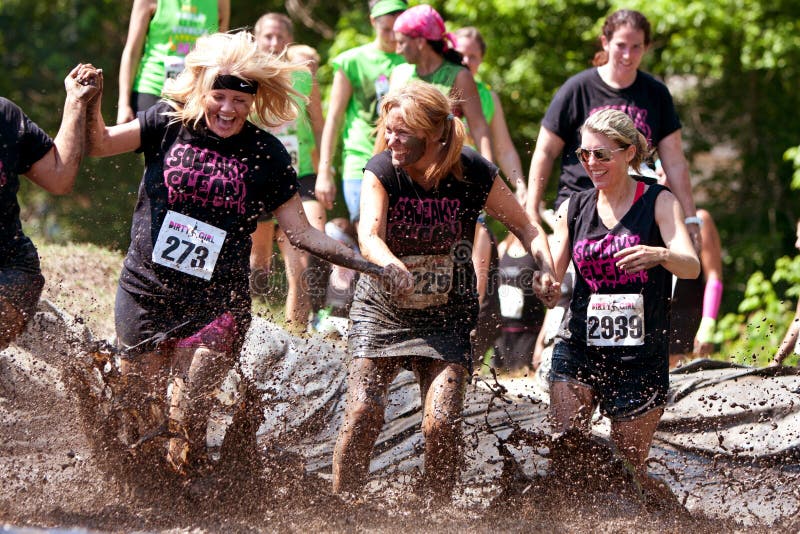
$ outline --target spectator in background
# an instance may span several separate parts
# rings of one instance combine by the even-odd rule
[[[254,35],[261,51],[280,57],[286,61],[306,65],[309,69],[292,72],[293,88],[303,96],[297,99],[300,111],[296,119],[275,127],[266,128],[280,140],[289,153],[300,185],[299,192],[308,221],[320,231],[324,231],[326,220],[325,208],[315,199],[316,168],[318,161],[317,147],[320,141],[323,127],[323,120],[320,93],[316,78],[318,58],[314,49],[305,45],[301,48],[290,45],[294,37],[293,23],[288,16],[278,13],[266,13],[259,18],[254,27]],[[309,254],[291,245],[284,232],[278,228],[277,235],[278,246],[284,259],[288,288],[286,300],[285,317],[287,328],[295,334],[306,331],[311,310],[310,288],[308,284],[312,277],[304,277],[310,262]],[[256,231],[252,234],[253,244],[250,257],[251,275],[251,290],[256,294],[263,294],[267,291],[276,226],[271,213],[260,215]]]
[[[199,36],[219,31],[224,32],[229,29],[230,11],[230,0],[134,0],[130,18],[127,37],[120,61],[117,124],[125,123],[135,118],[135,114],[152,106],[161,98],[164,81],[168,78],[173,78],[183,70],[185,58]]]
[[[331,62],[334,72],[327,114],[321,141],[319,166],[317,170],[316,198],[327,209],[332,209],[336,193],[332,166],[334,162],[337,140],[342,137],[342,159],[341,180],[344,198],[351,222],[356,224],[359,218],[361,183],[364,166],[373,154],[375,142],[374,131],[378,117],[380,100],[389,89],[389,77],[394,67],[403,62],[403,58],[395,52],[395,35],[393,29],[395,18],[409,6],[405,0],[370,0],[368,4],[370,12],[370,22],[375,31],[375,38],[372,42],[349,50],[335,57]]]

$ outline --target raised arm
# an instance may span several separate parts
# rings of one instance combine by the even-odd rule
[[[539,209],[540,203],[542,202],[549,178],[552,171],[554,162],[562,153],[565,143],[561,137],[542,126],[539,131],[528,177],[528,195],[526,205],[526,211],[535,221],[540,222]]]
[[[137,119],[123,124],[110,127],[106,127],[102,114],[102,89],[103,85],[102,72],[99,76],[100,91],[91,102],[87,114],[86,137],[86,154],[95,157],[111,156],[136,150],[141,145],[141,126]]]
[[[54,141],[54,146],[25,173],[30,180],[49,192],[55,194],[66,194],[72,190],[80,165],[85,147],[87,112],[90,101],[98,95],[101,73],[89,65],[79,64],[65,78],[66,97],[61,125]]]
[[[491,139],[489,135],[489,128],[483,113],[480,103],[480,99],[474,79],[468,69],[464,68],[459,71],[454,84],[454,88],[462,101],[461,106],[468,125],[470,133],[479,152],[487,159],[492,161],[493,157],[491,145]]]
[[[333,209],[333,205],[336,195],[336,186],[334,182],[332,166],[337,142],[346,108],[353,92],[352,85],[342,70],[340,69],[335,72],[329,99],[328,111],[323,130],[319,150],[319,164],[317,170],[317,178],[315,188],[315,196],[326,209]]]

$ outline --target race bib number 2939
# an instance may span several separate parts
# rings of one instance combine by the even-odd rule
[[[587,309],[587,344],[593,346],[635,346],[644,344],[645,329],[644,318],[643,295],[639,294],[593,294],[590,299],[589,305]]]
[[[152,261],[156,263],[187,274],[208,280],[212,277],[218,257],[226,236],[226,231],[185,215],[169,210],[165,217],[153,248]]]

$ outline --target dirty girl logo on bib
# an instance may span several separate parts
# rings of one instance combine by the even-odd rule
[[[638,282],[645,283],[649,278],[646,270],[635,273],[626,273],[617,269],[614,254],[619,251],[639,244],[641,240],[640,235],[619,235],[607,234],[602,240],[583,240],[576,242],[573,248],[573,258],[579,271],[593,292],[599,291],[602,287],[613,288],[619,285]]]
[[[168,204],[194,204],[210,208],[232,209],[239,214],[246,214],[246,186],[244,178],[248,169],[247,165],[234,158],[227,158],[212,150],[197,148],[187,144],[174,144],[165,159],[164,168],[164,178],[168,193]]]

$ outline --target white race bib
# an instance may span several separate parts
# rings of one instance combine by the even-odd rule
[[[153,248],[152,261],[156,263],[187,274],[208,280],[212,277],[218,257],[226,236],[226,231],[190,217],[170,210],[165,217]]]
[[[643,298],[643,294],[592,294],[587,311],[587,344],[591,346],[636,346],[643,345],[645,332]]]
[[[399,258],[414,277],[414,288],[413,293],[398,297],[398,305],[403,308],[422,309],[446,304],[453,284],[453,262],[449,255],[414,255]]]
[[[291,164],[297,174],[299,171],[299,141],[297,135],[277,135],[278,138],[285,147],[291,158]]]
[[[521,319],[524,305],[524,295],[522,289],[514,286],[506,285],[500,285],[498,292],[500,303],[500,308],[502,317],[514,319]]]
[[[185,58],[181,56],[167,56],[164,61],[165,73],[165,79],[173,79],[177,77],[184,69],[185,65]]]

